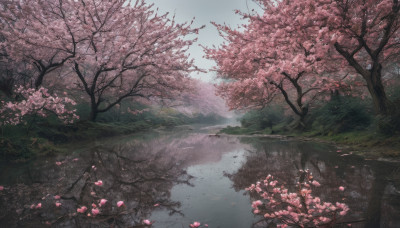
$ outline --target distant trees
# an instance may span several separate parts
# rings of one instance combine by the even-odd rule
[[[167,99],[171,99],[186,88],[188,74],[197,69],[186,54],[186,50],[196,40],[184,38],[190,34],[197,33],[199,28],[192,29],[190,23],[179,24],[167,18],[168,14],[160,15],[152,10],[152,5],[146,4],[144,0],[128,1],[122,0],[96,1],[50,0],[33,2],[29,1],[10,0],[1,3],[2,10],[1,15],[2,33],[5,38],[3,45],[9,56],[16,62],[25,62],[35,69],[34,86],[38,90],[46,76],[57,69],[72,71],[76,77],[69,76],[61,83],[75,85],[89,96],[91,109],[90,120],[95,121],[98,113],[106,112],[127,97],[135,97]]]

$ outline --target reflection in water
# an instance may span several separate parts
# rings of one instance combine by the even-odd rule
[[[400,190],[399,168],[397,164],[363,160],[355,156],[340,157],[335,149],[329,146],[307,142],[283,141],[263,138],[247,137],[240,138],[231,136],[210,137],[208,134],[184,130],[173,133],[148,134],[113,141],[97,142],[97,146],[53,159],[38,161],[27,165],[1,164],[0,184],[5,186],[5,190],[0,191],[0,223],[2,227],[43,227],[46,223],[55,227],[143,227],[143,219],[155,221],[153,227],[186,227],[194,221],[208,222],[209,227],[217,227],[242,228],[249,227],[261,218],[251,213],[251,203],[253,199],[243,189],[268,175],[272,174],[289,188],[293,188],[299,169],[310,169],[322,186],[313,193],[329,202],[344,201],[351,209],[345,221],[362,221],[352,225],[363,227],[400,227]],[[97,216],[88,216],[94,204],[98,207],[99,200],[104,198],[108,200]],[[89,208],[85,214],[77,213],[76,209],[84,205]],[[117,208],[116,203],[121,200],[125,202],[125,207]],[[103,186],[95,186],[94,181],[103,180]],[[345,192],[338,191],[338,186],[346,186]],[[41,208],[31,208],[32,203],[36,207],[38,203],[42,204]],[[61,195],[61,200],[54,199],[55,195]],[[55,206],[57,201],[61,203],[60,207]]]
[[[322,186],[314,192],[314,196],[320,196],[322,200],[333,202],[343,200],[350,208],[350,212],[343,221],[354,222],[353,227],[400,227],[400,218],[396,215],[400,214],[399,191],[397,190],[400,182],[399,178],[398,165],[389,163],[377,162],[366,162],[357,157],[353,156],[343,157],[336,155],[333,149],[326,146],[313,144],[302,142],[289,142],[252,138],[244,138],[242,142],[254,145],[255,151],[248,156],[246,163],[235,173],[226,175],[233,181],[233,185],[236,190],[239,190],[249,186],[259,180],[264,179],[267,174],[272,174],[287,186],[294,187],[297,175],[299,169],[309,169]],[[342,192],[338,190],[338,186],[346,186],[346,190]]]

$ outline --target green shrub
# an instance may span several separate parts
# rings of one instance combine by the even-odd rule
[[[330,101],[321,107],[313,111],[311,119],[312,123],[312,128],[319,131],[323,134],[335,134],[339,133],[366,129],[372,123],[373,117],[372,111],[368,108],[372,106],[369,101],[365,101],[358,98],[346,96],[334,96]]]
[[[246,113],[240,120],[242,127],[254,130],[258,130],[271,129],[271,132],[274,126],[279,124],[283,122],[287,122],[289,117],[284,116],[284,109],[281,107],[276,105],[274,106],[269,106],[260,110],[252,110]]]

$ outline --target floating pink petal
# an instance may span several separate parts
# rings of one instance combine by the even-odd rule
[[[58,166],[62,165],[62,162],[57,161],[56,164]]]
[[[59,202],[57,202],[55,203],[56,207],[60,207],[62,204]]]
[[[152,224],[151,221],[150,221],[146,219],[146,220],[143,221],[143,223],[147,225],[151,225]]]
[[[42,204],[40,203],[38,203],[35,208],[38,209],[42,207]]]
[[[86,206],[82,206],[82,207],[77,209],[77,212],[81,213],[85,213],[87,209],[87,207]]]
[[[98,181],[94,183],[94,184],[98,186],[102,186],[103,184],[102,180],[98,180]]]
[[[340,186],[339,189],[340,191],[344,191],[345,188],[342,186]]]
[[[200,226],[201,225],[200,222],[195,222],[192,224],[190,224],[190,227],[192,228],[196,228]]]
[[[57,200],[61,198],[60,197],[59,195],[55,195],[54,198],[55,199]]]
[[[107,201],[106,199],[101,199],[99,205],[101,207],[105,205]]]
[[[154,204],[154,207],[157,207],[161,205],[157,203],[158,204]]]
[[[99,209],[95,208],[94,207],[91,211],[94,216],[95,216],[100,213]]]
[[[117,204],[118,207],[120,207],[124,205],[124,202],[122,201],[118,201]]]
[[[321,186],[320,183],[314,180],[310,183],[313,185],[317,187]]]

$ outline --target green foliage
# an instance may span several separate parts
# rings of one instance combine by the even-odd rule
[[[395,110],[393,114],[388,116],[377,116],[375,119],[375,123],[377,126],[378,130],[382,133],[386,135],[390,135],[399,134],[400,132],[400,100],[395,101]]]
[[[242,126],[242,127],[254,130],[263,130],[267,128],[268,128],[272,130],[273,126],[274,126],[280,123],[287,121],[287,117],[285,117],[283,108],[279,106],[270,106],[272,107],[267,107],[260,110],[254,110],[250,111],[243,116],[240,121]]]
[[[321,107],[313,111],[311,119],[312,123],[312,129],[318,131],[322,134],[334,134],[352,131],[363,130],[369,127],[373,119],[373,115],[371,111],[366,107],[369,107],[368,101],[364,101],[358,98],[343,96],[334,96],[331,100]]]

